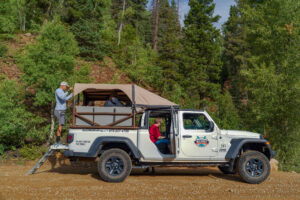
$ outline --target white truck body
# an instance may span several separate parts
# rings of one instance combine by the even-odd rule
[[[89,153],[95,140],[100,137],[108,137],[125,138],[129,139],[132,143],[139,151],[141,155],[138,161],[145,162],[212,162],[210,161],[219,162],[229,162],[224,158],[230,148],[232,139],[241,138],[247,138],[260,139],[260,134],[245,131],[227,130],[220,130],[206,111],[177,111],[176,116],[178,126],[175,130],[175,134],[173,143],[175,146],[175,152],[172,154],[162,154],[150,139],[148,129],[129,130],[115,129],[71,129],[68,131],[74,135],[73,142],[69,144],[69,150],[76,154],[76,152],[82,155]],[[210,121],[214,122],[214,130],[210,132],[203,130],[186,130],[183,125],[183,113],[192,113],[203,114]],[[206,140],[208,144],[201,146],[194,143],[198,140]],[[145,112],[142,118],[141,126],[144,126]]]
[[[98,160],[98,171],[102,180],[110,182],[121,182],[130,174],[132,167],[177,166],[218,166],[223,173],[230,174],[238,173],[247,183],[261,183],[269,176],[270,170],[269,160],[276,155],[271,149],[268,141],[259,134],[245,131],[221,130],[207,112],[200,110],[182,109],[176,104],[136,85],[122,84],[74,84],[74,96],[77,96],[77,100],[73,99],[72,126],[67,136],[68,148],[64,153],[66,157],[87,157]],[[150,136],[150,126],[157,120],[156,126],[160,126],[161,136],[155,135],[152,131]],[[117,97],[124,103],[114,104],[113,97]],[[82,92],[82,101],[79,99]],[[163,135],[166,140],[161,140]]]

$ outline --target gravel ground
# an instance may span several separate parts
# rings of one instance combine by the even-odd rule
[[[58,160],[57,162],[52,160],[40,168],[36,174],[27,176],[25,174],[34,164],[34,162],[28,162],[24,164],[5,163],[0,164],[0,200],[15,199],[186,199],[264,199],[262,200],[271,199],[296,199],[300,200],[300,174],[294,173],[278,172],[274,171],[268,180],[261,184],[257,185],[253,185],[242,182],[238,176],[234,175],[224,175],[216,168],[156,168],[156,173],[144,173],[143,170],[134,169],[129,177],[122,183],[107,183],[100,180],[97,171],[95,163],[71,164],[64,160]]]

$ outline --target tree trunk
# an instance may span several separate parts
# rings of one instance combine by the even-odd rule
[[[26,3],[20,0],[16,0],[18,1],[15,1],[15,3],[17,10],[18,14],[19,28],[22,32],[25,32],[26,15]]]
[[[48,20],[50,17],[50,11],[52,4],[50,0],[50,3],[45,14],[45,18],[43,22],[43,25],[47,24]]]
[[[26,12],[24,11],[23,19],[22,24],[22,31],[25,32],[26,28]]]
[[[26,29],[25,25],[26,21],[26,16],[25,9],[23,9],[23,14],[21,8],[18,8],[18,15],[19,23],[19,27],[22,32],[25,32],[25,27]]]
[[[157,50],[157,46],[158,34],[158,30],[159,14],[159,0],[156,0],[155,16],[155,24],[154,28],[153,41],[153,49],[156,50]]]
[[[54,103],[52,100],[51,105],[51,126],[50,133],[47,143],[47,145],[49,145],[51,140],[52,140],[54,132],[55,125],[54,110]]]
[[[125,6],[126,2],[127,1],[123,0],[123,7],[122,11],[121,22],[118,33],[118,47],[120,45],[121,35],[121,33],[123,25],[123,19],[125,11]]]
[[[177,14],[179,18],[179,10],[180,0],[177,0]]]
[[[20,9],[18,7],[18,12],[19,26],[20,30],[22,30],[22,18]]]

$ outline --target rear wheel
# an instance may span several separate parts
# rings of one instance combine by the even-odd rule
[[[263,154],[257,151],[247,151],[241,155],[239,160],[238,163],[238,168],[239,174],[244,181],[248,183],[254,184],[258,184],[264,181],[269,177],[270,171],[270,164],[268,158]]]
[[[101,178],[103,180],[107,182],[120,182],[124,181],[126,177],[130,174],[132,167],[131,159],[130,158],[128,154],[124,151],[120,149],[109,149],[104,152],[100,157],[100,158],[98,162],[98,171]]]

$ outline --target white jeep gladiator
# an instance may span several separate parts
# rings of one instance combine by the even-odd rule
[[[69,158],[80,157],[98,158],[98,171],[100,176],[104,181],[113,182],[121,182],[129,175],[133,166],[142,168],[160,166],[174,167],[181,166],[195,167],[208,166],[218,166],[221,171],[226,174],[233,174],[238,173],[245,182],[257,184],[267,179],[270,173],[270,159],[275,156],[275,152],[271,150],[270,143],[259,134],[245,131],[221,130],[205,110],[181,109],[175,104],[144,89],[134,85],[90,84],[75,84],[74,93],[78,98],[74,99],[73,114],[73,123],[67,136],[68,148],[63,154]],[[150,140],[149,129],[156,117],[162,119],[161,133],[170,143],[168,152],[163,152]],[[116,96],[125,107],[113,106],[103,106],[103,102]],[[84,98],[79,97],[81,92]]]

